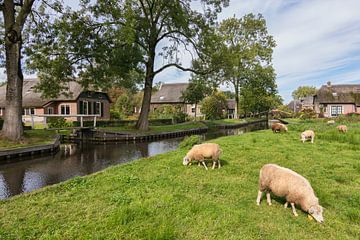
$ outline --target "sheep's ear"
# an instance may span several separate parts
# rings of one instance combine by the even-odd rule
[[[309,209],[309,213],[312,214],[314,213],[314,208],[312,207]]]

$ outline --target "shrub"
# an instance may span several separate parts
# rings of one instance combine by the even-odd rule
[[[110,109],[110,117],[111,119],[115,119],[119,120],[123,118],[122,114],[118,111],[113,109]]]
[[[185,149],[189,149],[193,146],[197,144],[199,144],[203,141],[202,140],[200,135],[193,135],[189,136],[186,136],[179,145],[179,147]]]
[[[217,92],[207,97],[201,102],[201,112],[205,115],[205,119],[210,120],[215,120],[224,118],[224,113],[225,115],[224,109],[226,109],[226,99],[223,93]]]
[[[59,128],[70,127],[73,125],[70,123],[66,122],[65,118],[61,117],[50,117],[48,118],[47,119],[47,123],[49,128]]]
[[[316,118],[316,113],[313,109],[307,108],[303,109],[299,112],[299,118],[304,120],[308,119],[312,119]]]
[[[175,107],[171,105],[165,105],[161,106],[151,113],[151,118],[156,119],[166,119],[170,118],[172,119],[174,123],[181,123],[186,121],[187,115],[187,114],[182,111],[180,107]]]

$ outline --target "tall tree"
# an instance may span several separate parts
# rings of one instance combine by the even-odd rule
[[[33,5],[34,0],[15,1],[11,0],[5,0],[0,4],[0,8],[3,14],[3,26],[4,28],[3,41],[5,48],[5,64],[7,80],[6,97],[6,105],[4,118],[4,122],[2,130],[2,135],[7,138],[14,141],[18,141],[23,137],[22,114],[22,99],[23,77],[21,62],[22,38],[24,26]]]
[[[197,107],[198,103],[204,99],[205,97],[211,93],[211,89],[207,84],[207,83],[200,78],[200,79],[195,76],[193,76],[187,88],[182,94],[182,98],[185,102],[196,105],[195,106],[195,120],[196,122],[197,112]]]
[[[316,91],[316,87],[312,86],[299,86],[297,89],[292,92],[292,95],[295,100],[309,96],[315,95],[317,90]]]
[[[130,50],[141,53],[138,63],[134,68],[143,68],[145,77],[143,81],[144,91],[141,112],[136,127],[143,130],[148,129],[148,118],[154,77],[161,72],[170,67],[175,67],[183,71],[194,71],[194,69],[182,66],[179,56],[182,51],[187,51],[195,57],[201,57],[201,38],[215,22],[216,16],[225,4],[228,4],[228,0],[200,0],[206,13],[201,13],[191,8],[191,0],[177,0],[173,1],[163,0],[99,0],[92,4],[86,0],[82,0],[82,7],[79,11],[70,13],[50,27],[45,28],[53,35],[63,32],[64,45],[56,41],[57,51],[64,58],[54,57],[44,59],[47,69],[48,75],[58,74],[55,70],[60,70],[63,78],[74,73],[60,69],[72,69],[73,65],[79,66],[83,63],[95,68],[105,64],[114,69],[119,63],[108,64],[108,56],[114,56],[114,59],[123,59],[128,60],[133,55]],[[95,48],[85,40],[89,35],[99,42],[104,42],[109,45],[112,50],[117,52],[105,51],[108,55],[104,55],[102,50],[104,44],[100,44],[100,48]],[[90,55],[90,57],[83,57],[79,58],[79,54],[71,54],[72,59],[67,55],[78,49],[83,49],[80,56]],[[87,67],[80,75],[90,76],[95,74]],[[66,62],[59,69],[60,64],[53,61],[56,58],[59,63]],[[93,53],[97,56],[97,60],[93,62],[92,57]],[[77,33],[75,38],[71,39],[72,32]],[[99,84],[102,78],[98,78],[94,83]],[[127,58],[115,58],[124,54]],[[164,61],[157,61],[157,57],[162,57]],[[42,64],[37,64],[37,68],[41,70]],[[61,45],[68,46],[62,51]],[[45,54],[40,54],[38,60]],[[85,63],[90,60],[93,64]],[[107,60],[100,60],[103,56]],[[41,53],[50,53],[45,50]],[[43,47],[42,43],[37,45]],[[81,29],[85,29],[83,34]],[[99,33],[97,37],[93,35]],[[56,81],[60,81],[59,77]]]
[[[271,64],[273,49],[276,45],[272,36],[268,34],[265,20],[262,15],[247,14],[240,19],[234,17],[222,21],[217,32],[221,41],[217,46],[217,50],[213,56],[219,64],[217,70],[221,76],[222,82],[234,86],[236,105],[235,114],[236,119],[239,111],[240,91],[242,85],[246,83],[256,66],[267,66]]]

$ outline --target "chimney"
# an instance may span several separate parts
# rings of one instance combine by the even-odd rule
[[[329,80],[327,83],[327,87],[331,87],[331,82]]]

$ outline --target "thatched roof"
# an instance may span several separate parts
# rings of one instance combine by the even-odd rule
[[[69,82],[69,96],[61,95],[58,98],[54,99],[45,99],[41,97],[41,93],[37,92],[35,92],[35,85],[39,82],[38,79],[24,79],[23,86],[23,107],[27,108],[28,107],[32,107],[39,108],[51,101],[75,101],[83,90],[83,88],[76,82]],[[0,87],[0,107],[2,108],[6,107],[5,105],[6,89],[6,85]]]
[[[160,88],[151,98],[151,103],[184,103],[184,100],[181,99],[182,95],[182,92],[185,91],[189,84],[187,83],[168,83],[166,84],[162,84]]]
[[[329,84],[327,85],[323,85],[317,92],[315,96],[315,102],[318,103],[322,104],[335,103],[351,103],[360,106],[360,84],[344,85],[333,85]]]

